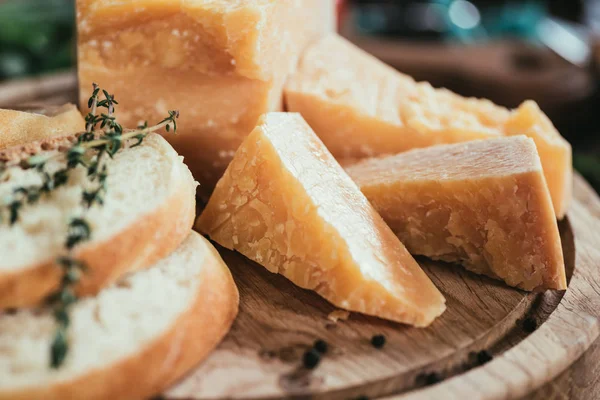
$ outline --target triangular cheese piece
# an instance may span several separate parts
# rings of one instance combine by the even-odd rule
[[[514,112],[485,100],[465,98],[444,89],[435,89],[426,82],[417,83],[412,78],[397,71],[337,35],[330,35],[311,46],[303,55],[297,72],[289,79],[285,89],[285,101],[289,111],[300,112],[335,157],[341,162],[347,158],[354,159],[393,154],[416,148],[524,133],[533,138],[537,145],[557,216],[561,219],[567,210],[572,190],[571,146],[558,132],[533,101],[527,101]]]
[[[375,211],[356,185],[343,170],[299,114],[287,113],[269,113],[262,117],[258,125],[239,148],[225,174],[219,182],[207,206],[199,219],[197,227],[221,245],[236,250],[275,273],[280,273],[301,287],[313,290],[338,307],[417,326],[426,326],[445,310],[445,300],[403,245]]]
[[[539,158],[533,140],[522,135],[513,137],[437,146],[414,150],[386,158],[366,160],[348,168],[347,171],[383,218],[412,253],[440,260],[462,263],[469,270],[503,280],[510,285],[528,290],[539,289],[566,289],[566,280],[560,236]]]
[[[571,200],[573,183],[572,152],[571,146],[557,131],[547,116],[543,113],[534,101],[526,101],[517,109],[512,112],[504,127],[504,134],[509,135],[527,135],[533,139],[537,147],[544,173],[556,214],[559,219],[565,215]]]

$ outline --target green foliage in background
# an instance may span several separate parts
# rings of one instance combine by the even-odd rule
[[[74,0],[6,0],[0,2],[0,80],[38,74],[71,66],[75,64],[75,47],[74,43],[75,31],[75,13]]]
[[[586,154],[575,154],[574,159],[574,166],[595,189],[600,194],[600,155]]]

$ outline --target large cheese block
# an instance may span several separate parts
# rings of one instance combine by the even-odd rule
[[[285,79],[296,66],[301,51],[311,41],[334,29],[334,0],[137,0],[127,1],[77,0],[79,78],[82,103],[88,99],[93,81],[116,93],[119,104],[119,119],[126,126],[133,126],[143,119],[162,119],[168,109],[180,110],[178,137],[168,136],[178,152],[184,156],[193,174],[209,190],[222,174],[236,149],[264,112],[282,110],[282,92]]]
[[[0,109],[0,149],[24,144],[35,141],[73,134],[85,130],[85,122],[83,116],[73,104],[67,104],[66,105],[57,107],[51,107],[35,110],[38,112],[29,112],[7,109]]]
[[[330,35],[309,47],[302,57],[299,68],[286,85],[285,97],[288,110],[301,113],[336,158],[342,160],[346,158],[356,159],[397,153],[416,148],[508,135],[525,134],[533,138],[537,145],[557,216],[564,216],[571,197],[572,185],[571,146],[560,135],[534,102],[527,101],[514,112],[495,105],[489,101],[462,97],[444,89],[435,89],[426,82],[417,83],[411,78],[395,70],[336,35]]]
[[[462,263],[468,270],[503,280],[509,285],[528,290],[541,289],[566,289],[566,280],[560,236],[539,158],[533,140],[522,135],[512,137],[436,146],[414,150],[386,158],[365,160],[346,169],[383,218],[412,253],[426,256],[434,259]]]
[[[356,185],[343,170],[299,114],[289,113],[269,113],[261,118],[259,124],[239,148],[198,221],[196,227],[225,247],[236,250],[275,273],[280,273],[301,287],[313,290],[338,307],[418,326],[428,326],[445,308],[445,300],[410,254],[369,203]]]

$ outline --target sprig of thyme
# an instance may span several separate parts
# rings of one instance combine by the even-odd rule
[[[60,284],[56,291],[49,296],[48,301],[53,310],[57,328],[54,335],[50,351],[51,368],[59,368],[64,361],[68,352],[67,332],[70,323],[69,309],[77,300],[75,289],[87,267],[85,263],[74,256],[74,248],[91,239],[92,233],[91,226],[85,218],[86,212],[95,206],[102,206],[107,189],[108,168],[107,163],[131,140],[137,141],[129,147],[139,146],[150,133],[164,129],[168,132],[177,129],[176,120],[179,116],[178,111],[169,111],[169,116],[152,127],[145,123],[136,130],[125,132],[114,116],[115,107],[118,103],[113,96],[94,83],[93,91],[88,103],[90,110],[85,118],[86,130],[78,135],[76,142],[65,151],[44,155],[35,155],[15,165],[0,164],[0,182],[7,171],[15,167],[35,169],[41,178],[41,184],[15,188],[13,193],[0,208],[0,223],[7,219],[11,226],[17,222],[23,208],[34,204],[68,182],[72,171],[79,167],[87,168],[87,180],[82,191],[81,204],[83,209],[81,214],[69,220],[65,242],[65,253],[56,259],[56,263],[63,270]],[[66,166],[52,173],[47,170],[48,162],[52,160],[63,160]],[[99,109],[107,110],[98,114]]]

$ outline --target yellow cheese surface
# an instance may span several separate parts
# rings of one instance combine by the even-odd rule
[[[566,289],[566,282],[563,256],[559,233],[550,198],[535,145],[532,139],[521,135],[512,137],[436,146],[414,150],[384,158],[366,160],[347,168],[347,171],[383,218],[412,254],[424,255],[433,259],[462,263],[468,270],[503,280],[510,285],[528,290],[541,289]]]
[[[342,162],[346,158],[354,159],[398,153],[415,148],[509,135],[525,134],[533,138],[537,145],[557,216],[563,217],[570,201],[572,188],[571,146],[556,130],[534,102],[528,101],[512,112],[489,101],[462,97],[444,89],[435,89],[428,83],[415,81],[410,77],[400,73],[336,35],[330,35],[308,48],[301,59],[299,68],[286,84],[285,99],[288,110],[301,113],[336,158]]]
[[[33,113],[4,109],[0,109],[0,148],[22,145],[29,142],[77,133],[85,131],[85,122],[82,115],[75,106],[70,104],[59,107],[53,107],[48,110],[41,110],[40,113]]]
[[[114,93],[119,101],[119,118],[124,126],[135,126],[141,120],[160,121],[168,109],[180,110],[178,137],[166,136],[185,159],[196,178],[209,190],[216,183],[239,145],[264,112],[282,110],[282,91],[285,80],[295,67],[300,53],[309,42],[334,29],[334,0],[135,0],[127,1],[105,0],[77,0],[79,74],[82,105],[90,95],[93,81]]]
[[[197,227],[221,245],[236,250],[275,273],[280,273],[301,287],[313,290],[338,307],[418,326],[426,326],[445,309],[445,300],[410,254],[369,203],[356,185],[343,170],[299,114],[287,113],[270,113],[261,118],[259,124],[239,148],[198,221]]]

